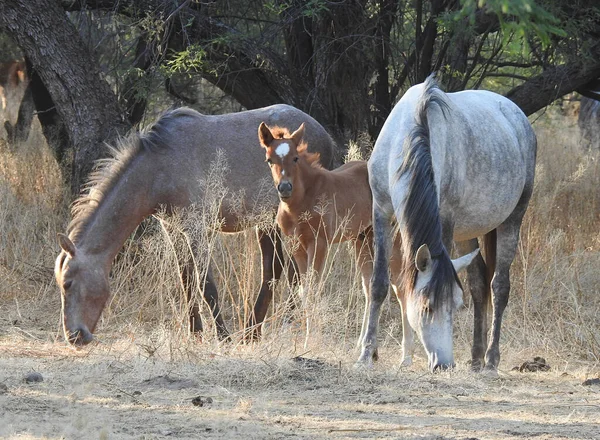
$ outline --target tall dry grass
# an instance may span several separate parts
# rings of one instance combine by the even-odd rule
[[[260,282],[260,259],[253,229],[233,236],[216,234],[215,209],[221,199],[229,195],[219,191],[218,176],[207,179],[211,196],[202,205],[168,216],[160,213],[145,222],[115,261],[111,276],[112,297],[96,334],[105,344],[125,337],[154,357],[158,352],[175,358],[240,353],[319,356],[351,363],[356,357],[355,345],[361,324],[364,300],[351,246],[346,243],[331,249],[321,284],[313,285],[303,307],[289,310],[289,284],[284,280],[278,283],[271,311],[266,320],[263,339],[259,344],[241,345],[243,327],[251,311]],[[535,192],[522,228],[522,238],[512,270],[512,295],[505,316],[501,345],[504,362],[501,368],[511,367],[511,363],[539,353],[562,365],[589,365],[595,368],[600,364],[600,186],[599,153],[582,150],[574,120],[547,113],[533,124],[540,140]],[[57,254],[56,233],[65,230],[69,217],[58,168],[39,137],[33,144],[11,153],[3,143],[0,159],[0,336],[24,333],[37,338],[51,340],[60,339],[60,302],[51,271]],[[207,329],[201,346],[188,331],[178,256],[186,254],[194,243],[204,250],[196,257],[200,268],[211,260],[225,319],[234,339],[230,344],[218,343],[207,306],[201,309]],[[389,296],[382,316],[380,334],[382,362],[391,365],[400,361],[401,327],[396,299]],[[457,361],[464,365],[470,356],[472,313],[468,300],[466,308],[457,314],[455,336]],[[417,348],[417,369],[426,363]],[[306,316],[310,317],[310,336],[306,338]],[[356,147],[351,155],[356,158],[360,149]],[[199,269],[198,280],[206,274]]]

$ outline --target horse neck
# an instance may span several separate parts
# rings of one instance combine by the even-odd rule
[[[125,241],[142,221],[146,217],[153,213],[158,205],[158,200],[153,196],[152,181],[155,176],[148,168],[148,162],[138,158],[117,180],[106,192],[99,204],[90,214],[85,226],[76,239],[76,247],[90,257],[95,257],[104,263],[105,267],[108,271],[113,259],[122,247]]]
[[[315,198],[320,194],[323,181],[323,169],[314,167],[302,158],[298,163],[298,174],[294,184],[293,195],[289,201],[285,202],[289,211],[301,213],[307,211],[311,211],[315,203]]]

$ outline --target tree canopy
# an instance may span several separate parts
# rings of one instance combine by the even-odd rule
[[[394,104],[408,87],[425,79],[434,70],[447,92],[471,88],[487,88],[503,93],[529,114],[600,77],[600,9],[595,3],[576,0],[240,0],[200,2],[196,0],[3,0],[0,4],[0,27],[14,39],[39,77],[38,88],[46,89],[58,116],[53,123],[65,124],[64,140],[75,152],[74,187],[78,186],[93,160],[101,155],[101,143],[140,121],[157,83],[182,103],[194,101],[182,78],[206,80],[248,109],[284,102],[308,112],[326,126],[340,144],[366,133],[374,140]]]

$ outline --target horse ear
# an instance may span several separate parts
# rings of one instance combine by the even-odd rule
[[[430,252],[427,245],[423,244],[418,248],[415,258],[415,264],[417,268],[420,272],[424,272],[431,267],[431,261],[432,261]]]
[[[67,253],[73,258],[76,252],[76,248],[73,242],[69,239],[67,235],[60,233],[57,234],[57,235],[60,247]]]
[[[294,142],[296,145],[300,145],[301,142],[304,136],[305,128],[305,123],[302,123],[298,129],[293,133],[292,132],[291,138]]]
[[[473,260],[477,255],[479,253],[479,249],[476,249],[476,250],[470,253],[453,260],[452,261],[454,268],[457,273],[466,268]]]
[[[258,136],[261,144],[265,149],[274,139],[274,138],[270,129],[264,122],[261,122],[261,123],[258,129]]]

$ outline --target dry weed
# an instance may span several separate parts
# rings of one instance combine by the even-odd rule
[[[303,356],[350,364],[356,357],[355,346],[360,329],[364,299],[351,245],[343,244],[331,248],[321,282],[304,281],[310,292],[302,307],[290,311],[288,298],[291,290],[286,279],[277,283],[272,309],[266,320],[263,341],[245,346],[240,341],[260,284],[260,259],[253,229],[230,237],[217,233],[216,210],[222,199],[231,196],[223,191],[218,172],[205,180],[210,197],[201,205],[167,216],[162,212],[143,224],[116,259],[111,276],[113,296],[97,332],[99,340],[110,347],[116,336],[139,348],[147,359],[160,358],[196,360],[227,355],[237,362],[249,357],[264,360],[271,375],[282,374],[277,359]],[[600,193],[599,152],[585,152],[580,148],[574,122],[545,116],[534,124],[539,139],[538,170],[535,193],[523,225],[519,252],[512,269],[512,294],[503,324],[502,349],[504,360],[501,368],[510,368],[517,359],[529,358],[534,354],[543,354],[551,364],[597,367],[600,363],[600,294]],[[65,194],[57,167],[46,149],[31,148],[9,154],[5,147],[0,154],[0,307],[4,312],[1,332],[11,334],[12,322],[23,321],[46,331],[23,330],[43,340],[57,338],[60,301],[51,272],[58,249],[54,235],[68,223]],[[200,285],[211,261],[225,320],[233,335],[233,344],[218,343],[208,307],[201,307],[206,329],[201,347],[187,329],[187,312],[179,269],[181,259],[195,247],[203,250],[195,256],[198,269],[195,284]],[[391,367],[399,361],[401,333],[399,307],[390,294],[381,321],[381,366]],[[456,319],[457,360],[464,366],[470,355],[472,312],[468,306]],[[46,323],[38,325],[22,316],[23,308]],[[222,172],[228,166],[217,156],[214,168]],[[230,380],[245,381],[243,367]],[[261,213],[261,223],[273,222],[270,213]],[[422,354],[415,367],[425,369]],[[310,317],[310,334],[306,334],[306,317]],[[351,156],[356,157],[360,148],[355,148]]]

